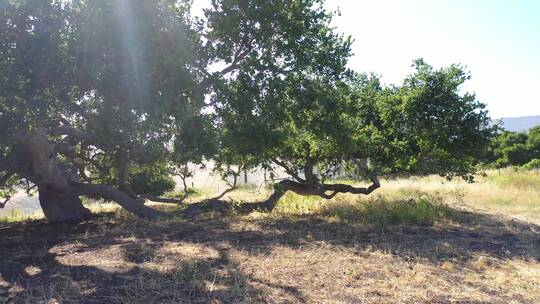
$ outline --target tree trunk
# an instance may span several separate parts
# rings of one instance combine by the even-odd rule
[[[31,133],[25,135],[19,136],[18,143],[14,148],[15,155],[14,160],[14,171],[20,175],[38,186],[40,204],[46,218],[52,222],[75,221],[85,219],[90,215],[90,211],[83,206],[81,201],[78,196],[71,188],[68,182],[69,178],[73,177],[68,170],[62,170],[59,165],[53,151],[49,145],[46,133],[43,129],[39,129]]]
[[[84,195],[114,201],[130,212],[145,218],[153,219],[163,215],[163,213],[146,206],[142,200],[134,199],[122,191],[105,185],[97,185],[80,183],[75,172],[71,172],[59,164],[54,152],[50,147],[45,129],[39,129],[33,132],[19,136],[18,143],[14,148],[15,161],[13,171],[32,182],[38,186],[40,204],[47,219],[52,222],[76,221],[85,219],[90,215],[90,211],[83,206],[79,196]]]
[[[79,197],[71,191],[69,191],[54,189],[54,185],[50,184],[43,184],[38,187],[40,204],[46,218],[51,222],[55,222],[78,221],[90,217],[91,211],[84,207]]]

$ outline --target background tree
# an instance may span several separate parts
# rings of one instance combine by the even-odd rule
[[[537,126],[531,129],[527,132],[521,132],[501,131],[498,135],[490,144],[488,151],[485,156],[485,163],[492,167],[499,168],[510,166],[523,166],[529,162],[533,162],[529,167],[534,168],[536,163],[535,159],[540,159],[540,127]]]

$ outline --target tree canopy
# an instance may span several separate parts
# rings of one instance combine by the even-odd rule
[[[509,166],[522,166],[527,169],[540,168],[540,125],[531,129],[527,132],[514,132],[503,130],[497,135],[490,144],[487,152],[484,158],[484,162],[489,166],[499,168]]]
[[[116,201],[128,210],[144,217],[153,218],[162,214],[144,205],[144,200],[175,188],[171,175],[189,178],[188,164],[215,160],[217,172],[231,174],[230,166],[246,169],[262,166],[270,170],[281,168],[293,178],[278,182],[270,199],[253,207],[271,210],[286,191],[329,198],[344,192],[368,194],[379,187],[378,174],[438,174],[449,177],[459,176],[469,180],[475,172],[475,161],[484,151],[493,133],[486,110],[473,94],[462,93],[460,87],[471,76],[459,65],[436,69],[420,59],[413,62],[413,72],[400,85],[384,86],[377,75],[362,74],[348,69],[352,39],[337,33],[330,23],[334,14],[323,9],[323,0],[214,0],[201,19],[190,15],[190,1],[164,0],[82,0],[60,1],[7,0],[1,3],[0,46],[0,165],[0,187],[6,197],[19,186],[37,187],[45,215],[52,221],[76,220],[89,215],[78,197],[87,196]],[[327,182],[337,171],[355,168],[371,178],[372,185],[365,188]]]

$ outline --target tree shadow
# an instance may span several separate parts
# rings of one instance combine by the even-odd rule
[[[527,259],[540,262],[540,226],[513,219],[507,219],[493,215],[454,210],[454,221],[443,225],[400,225],[380,227],[374,226],[357,225],[353,223],[329,221],[319,217],[310,215],[301,216],[291,219],[277,219],[270,221],[260,221],[261,229],[269,231],[281,231],[281,243],[291,246],[296,246],[310,242],[317,241],[327,242],[334,246],[353,247],[360,251],[366,249],[377,249],[409,260],[414,260],[419,258],[428,260],[433,263],[441,263],[449,260],[466,262],[480,255],[501,259]]]
[[[211,258],[192,256],[174,265],[175,271],[162,271],[146,266],[144,262],[157,257],[159,245],[169,242],[166,235],[157,236],[142,230],[133,230],[137,240],[128,240],[115,233],[107,232],[114,228],[114,223],[96,224],[95,220],[104,216],[98,216],[86,222],[73,225],[50,224],[43,221],[0,225],[1,236],[0,263],[0,301],[10,303],[195,303],[210,303],[219,299],[219,303],[234,303],[264,299],[264,292],[250,285],[247,275],[240,270],[236,261],[229,257],[227,244],[212,244],[212,248],[217,254]],[[83,256],[104,248],[112,248],[114,252],[112,258],[120,261],[119,265],[96,265],[95,259]],[[83,255],[78,264],[73,264],[61,258]],[[142,246],[140,240],[155,242],[154,248]],[[221,284],[215,288],[207,282],[208,277]],[[85,259],[91,265],[84,265]],[[52,298],[57,302],[49,302]]]
[[[9,296],[15,303],[37,303],[48,298],[56,298],[59,303],[175,303],[181,302],[208,303],[266,302],[267,289],[280,289],[293,302],[309,302],[297,286],[263,281],[242,270],[241,262],[230,256],[230,250],[245,250],[255,257],[269,255],[277,246],[295,248],[316,242],[323,242],[332,246],[347,248],[361,255],[364,250],[380,250],[407,260],[423,260],[436,265],[448,261],[466,263],[479,255],[502,259],[526,259],[538,262],[540,258],[540,226],[490,215],[456,210],[454,222],[443,225],[424,226],[420,225],[373,227],[311,215],[279,217],[274,215],[254,217],[223,216],[219,218],[171,221],[165,224],[142,221],[123,227],[127,220],[117,221],[110,215],[98,215],[88,221],[74,225],[49,224],[41,221],[0,225],[0,289],[9,286]],[[163,256],[161,251],[166,246],[178,243],[198,246],[202,253],[195,252],[183,256],[180,252],[173,271],[147,266],[154,264],[167,264],[170,255]],[[95,253],[106,248],[105,259],[113,262],[101,264]],[[250,223],[241,229],[234,223]],[[74,263],[68,259],[74,257],[78,261]]]

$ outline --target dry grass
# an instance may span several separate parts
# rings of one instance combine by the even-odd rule
[[[0,223],[11,223],[24,221],[35,220],[43,219],[44,215],[42,211],[37,212],[32,214],[25,214],[21,211],[17,209],[12,209],[7,216],[1,217],[0,218]]]
[[[288,194],[272,214],[257,213],[246,216],[210,214],[190,221],[175,216],[155,223],[141,220],[119,210],[112,204],[88,204],[92,209],[102,213],[91,220],[74,226],[54,225],[33,221],[0,225],[0,298],[19,303],[381,303],[540,303],[540,185],[536,185],[537,174],[508,171],[482,178],[478,184],[468,184],[457,181],[447,182],[437,177],[403,179],[383,182],[383,187],[372,197],[340,195],[330,202],[310,197],[306,198]],[[255,201],[267,195],[267,190],[244,189],[231,194],[230,199],[237,201]],[[202,192],[191,200],[199,200],[212,194]]]

